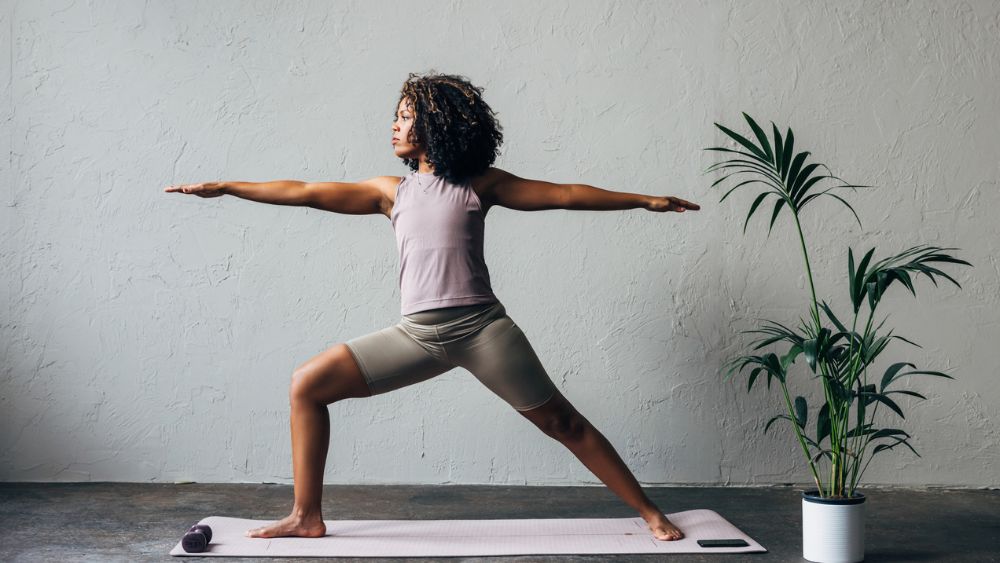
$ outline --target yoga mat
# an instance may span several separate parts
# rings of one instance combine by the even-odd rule
[[[657,540],[642,517],[626,518],[440,520],[325,520],[327,534],[319,538],[249,538],[244,535],[246,530],[271,523],[277,520],[256,520],[211,516],[198,522],[212,527],[213,538],[205,552],[185,553],[180,542],[169,552],[171,556],[314,557],[339,556],[366,557],[488,556],[498,555],[650,553],[727,553],[768,552],[765,548],[712,510],[696,509],[666,515],[686,536],[676,541]],[[739,538],[749,542],[747,547],[701,548],[695,540],[711,538]]]

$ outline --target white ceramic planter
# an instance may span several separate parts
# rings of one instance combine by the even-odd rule
[[[837,499],[820,497],[817,490],[802,491],[802,522],[803,556],[806,560],[821,563],[856,563],[864,560],[865,504],[865,496],[855,491],[854,497]]]

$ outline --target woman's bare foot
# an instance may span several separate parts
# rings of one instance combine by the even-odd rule
[[[657,509],[641,513],[641,515],[647,523],[654,536],[659,540],[672,541],[682,539],[684,536],[683,532],[670,522],[662,512]]]
[[[286,537],[290,536],[301,537],[320,537],[326,535],[326,528],[325,524],[320,516],[312,517],[302,517],[290,515],[285,518],[268,526],[249,530],[244,534],[248,537],[257,538]]]

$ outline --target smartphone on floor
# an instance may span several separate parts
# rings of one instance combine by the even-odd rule
[[[702,547],[742,547],[750,545],[745,540],[736,538],[734,539],[701,539],[697,540],[698,545]]]

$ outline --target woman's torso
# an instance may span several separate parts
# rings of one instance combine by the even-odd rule
[[[435,309],[499,302],[492,289],[483,251],[486,205],[479,196],[484,185],[479,181],[452,183],[436,175],[411,172],[396,185],[395,198],[388,212],[396,238],[399,255],[399,285],[401,297],[401,311],[403,315]]]

